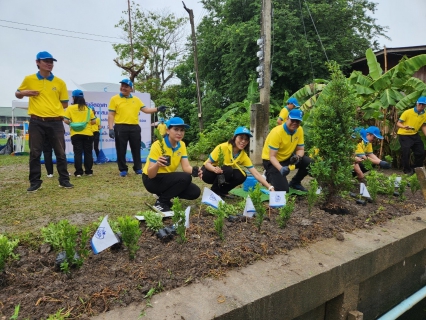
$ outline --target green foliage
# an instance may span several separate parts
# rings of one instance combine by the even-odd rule
[[[179,198],[174,198],[173,203],[173,205],[171,209],[174,213],[172,217],[173,224],[176,226],[176,231],[179,236],[180,240],[179,242],[181,243],[185,243],[187,241],[185,233],[186,233],[186,229],[185,224],[186,223],[185,210],[183,210],[182,204]]]
[[[388,183],[386,187],[386,194],[387,194],[391,197],[392,197],[395,191],[395,185],[397,174],[395,173],[391,175],[390,175],[388,179]]]
[[[19,304],[15,306],[13,315],[10,318],[10,320],[18,320],[19,313],[20,309],[20,305]]]
[[[163,136],[162,136],[157,128],[154,129],[154,134],[159,142],[160,146],[161,154],[164,155],[166,154],[166,152],[164,148],[164,141]]]
[[[253,203],[253,205],[256,211],[255,220],[255,224],[258,229],[258,231],[260,231],[266,211],[265,207],[263,206],[261,198],[262,194],[260,184],[256,184],[255,188],[251,189],[250,188],[249,195]]]
[[[142,215],[145,219],[146,224],[147,228],[153,231],[157,231],[162,228],[163,228],[163,217],[158,213],[153,211],[147,210],[149,211],[143,211],[138,212],[138,215]]]
[[[137,244],[142,233],[139,226],[139,221],[129,216],[124,216],[122,217],[118,217],[118,222],[120,230],[123,243],[127,248],[129,252],[129,257],[132,261],[135,257],[136,251],[140,248]]]
[[[225,240],[224,239],[223,231],[224,219],[226,215],[226,211],[225,206],[227,205],[223,202],[219,202],[218,208],[217,209],[215,213],[216,217],[216,218],[214,221],[214,225],[215,229],[219,236],[221,240]]]
[[[376,201],[380,188],[380,177],[379,179],[380,174],[377,171],[373,170],[372,171],[371,170],[367,176],[366,174],[367,185],[368,183],[368,189],[370,196],[373,201]]]
[[[407,185],[407,176],[405,175],[403,175],[398,185],[399,201],[403,202],[404,201],[406,200],[405,192]]]
[[[4,271],[5,265],[9,258],[17,259],[19,257],[13,253],[14,249],[18,245],[19,241],[18,239],[13,240],[9,240],[5,235],[0,234],[0,273]]]
[[[410,189],[413,195],[414,193],[422,189],[421,188],[421,187],[417,177],[417,175],[413,174],[415,175],[411,175],[407,180],[410,185]]]
[[[235,205],[224,202],[221,205],[221,209],[224,213],[224,217],[227,218],[231,215],[234,215],[240,211],[244,210],[245,205],[245,201],[240,201],[242,202],[236,205]],[[208,206],[206,210],[209,213],[215,216],[217,215],[217,213],[218,209]]]
[[[224,164],[224,154],[222,149],[220,146],[219,150],[218,159],[218,165],[221,169]]]
[[[318,150],[318,154],[313,156],[315,162],[311,164],[310,174],[316,179],[324,194],[325,200],[329,202],[337,196],[341,191],[348,191],[351,187],[350,177],[353,167],[353,161],[352,156],[355,149],[355,142],[351,137],[354,128],[358,126],[355,120],[356,104],[355,93],[354,89],[348,82],[335,62],[328,64],[330,71],[332,80],[327,87],[327,92],[323,92],[321,102],[317,104],[311,113],[311,125],[309,134],[313,144]]]
[[[119,226],[117,220],[113,219],[109,217],[108,220],[108,222],[113,232],[116,233],[120,232]],[[99,216],[97,220],[93,222],[91,228],[95,230],[97,230],[99,226],[102,222],[104,218],[104,216]]]
[[[318,183],[316,179],[312,179],[310,183],[310,187],[307,194],[308,208],[308,212],[310,216],[313,207],[317,202],[319,198],[320,194],[317,194],[318,187]]]
[[[64,308],[63,308],[59,310],[58,310],[55,314],[47,316],[49,317],[45,319],[47,320],[64,320],[70,316],[70,311],[64,312]]]
[[[53,248],[56,253],[65,252],[66,257],[64,262],[61,265],[61,270],[66,273],[69,273],[70,268],[73,264],[79,267],[83,264],[84,258],[88,256],[89,252],[86,248],[86,245],[90,238],[90,227],[85,227],[80,231],[77,226],[73,225],[67,220],[62,220],[57,223],[50,223],[47,227],[40,229],[45,243],[49,243]],[[80,242],[79,239],[79,231],[80,233]]]
[[[369,158],[365,159],[362,162],[362,163],[367,170],[369,171],[373,170],[373,164]]]
[[[279,214],[277,217],[277,221],[279,225],[280,228],[285,228],[285,227],[293,212],[295,208],[295,204],[296,198],[295,196],[290,196],[288,193],[286,196],[286,205],[280,208],[279,210]]]

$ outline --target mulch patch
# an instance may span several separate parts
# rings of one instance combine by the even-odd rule
[[[113,250],[109,249],[97,255],[91,254],[80,269],[73,269],[70,276],[55,271],[55,253],[35,250],[23,245],[17,249],[20,259],[7,265],[6,270],[0,277],[0,319],[9,319],[16,305],[20,304],[20,319],[44,319],[62,308],[70,313],[70,319],[87,319],[91,316],[135,302],[142,302],[150,289],[167,290],[197,282],[206,277],[223,277],[229,269],[243,267],[260,259],[267,259],[276,254],[283,254],[296,247],[305,246],[312,242],[333,237],[344,242],[344,233],[359,228],[369,228],[377,224],[384,224],[389,220],[404,215],[408,215],[425,206],[425,200],[421,192],[413,194],[408,189],[406,193],[407,201],[400,203],[396,197],[379,196],[377,202],[358,206],[352,198],[342,199],[341,205],[348,210],[347,214],[330,214],[315,206],[309,215],[306,197],[298,197],[295,210],[285,229],[280,229],[275,220],[279,211],[271,209],[258,233],[252,219],[240,218],[233,222],[226,221],[224,229],[225,240],[221,241],[214,229],[213,221],[214,217],[208,214],[203,205],[200,215],[197,208],[192,210],[191,225],[187,232],[188,243],[180,244],[175,239],[167,243],[162,242],[141,223],[142,234],[135,260],[129,261],[127,249]],[[165,224],[170,225],[172,220],[166,219]]]

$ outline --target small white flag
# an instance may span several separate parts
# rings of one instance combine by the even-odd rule
[[[319,186],[316,192],[317,195],[321,194],[322,190],[321,186],[320,188]]]
[[[191,208],[192,207],[188,206],[185,211],[185,227],[188,228],[189,228],[190,224],[190,210]]]
[[[395,188],[398,188],[400,186],[401,180],[403,178],[399,177],[396,177],[394,184]]]
[[[286,201],[285,194],[286,196],[286,191],[272,191],[270,192],[269,201],[269,206],[273,208],[277,208],[282,207],[286,205]]]
[[[370,194],[369,193],[365,184],[364,183],[360,183],[360,195],[367,198],[371,198]]]
[[[246,200],[246,204],[244,209],[243,216],[252,217],[255,213],[256,212],[252,201],[250,197],[251,196],[247,196]]]
[[[221,198],[220,196],[219,196],[209,189],[205,187],[204,187],[202,199],[202,203],[207,205],[211,206],[216,209],[218,208],[219,202],[224,202]]]
[[[91,243],[92,250],[93,250],[95,254],[97,254],[115,244],[119,242],[116,237],[107,220],[108,216],[109,215],[106,215],[92,238]]]

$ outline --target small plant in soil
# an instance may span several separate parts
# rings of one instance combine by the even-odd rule
[[[367,185],[368,183],[368,189],[370,196],[373,201],[376,201],[377,197],[380,187],[378,176],[378,172],[374,170],[371,170],[367,176],[366,174]]]
[[[163,228],[164,225],[162,220],[163,218],[161,215],[153,211],[147,210],[149,211],[138,212],[138,215],[142,215],[145,219],[146,225],[147,228],[155,232],[162,228]]]
[[[186,231],[185,222],[186,224],[185,210],[183,210],[182,204],[178,198],[175,198],[173,201],[172,212],[173,210],[174,214],[172,217],[172,220],[176,228],[176,232],[179,236],[179,242],[182,243],[186,242],[187,240],[185,235]]]
[[[404,201],[406,200],[406,196],[404,194],[406,190],[407,184],[407,176],[403,175],[405,176],[402,176],[399,184],[397,190],[398,188],[399,197],[399,201],[403,202]]]
[[[118,222],[120,230],[123,243],[127,248],[129,252],[129,259],[134,260],[136,252],[139,248],[137,244],[139,239],[142,234],[142,232],[140,229],[138,220],[134,219],[129,216],[122,217],[118,217]]]
[[[395,190],[395,184],[397,176],[397,174],[395,173],[391,175],[390,175],[388,179],[388,183],[386,187],[386,194],[388,194],[391,198],[394,194]]]
[[[410,189],[413,195],[414,193],[422,189],[421,188],[421,187],[416,174],[409,176],[407,180],[410,185]]]
[[[18,259],[18,255],[14,254],[13,252],[16,246],[18,245],[19,241],[18,239],[13,240],[9,240],[5,235],[0,234],[0,274],[4,271],[6,263],[10,258],[14,259]]]
[[[13,315],[10,318],[10,320],[18,320],[19,313],[20,309],[20,304],[16,305],[15,307]]]
[[[226,203],[222,202],[219,202],[218,208],[215,210],[214,214],[216,217],[216,219],[214,221],[214,225],[215,229],[219,236],[221,240],[224,240],[223,229],[224,221],[225,217],[227,217],[228,216],[226,210]]]
[[[280,208],[279,210],[279,214],[277,217],[277,221],[280,228],[285,228],[285,227],[293,212],[294,211],[296,198],[295,196],[286,195],[286,205]]]
[[[249,195],[253,203],[256,212],[255,219],[255,224],[259,232],[260,230],[262,225],[266,210],[262,203],[261,197],[262,195],[260,184],[256,184],[255,188],[250,191],[249,190]]]
[[[310,188],[308,191],[307,195],[308,207],[308,212],[310,216],[314,205],[318,202],[320,194],[317,194],[318,186],[318,182],[316,179],[312,179],[310,183]]]
[[[218,167],[222,169],[222,167],[224,164],[224,155],[223,151],[221,147],[219,147],[218,162]],[[218,174],[218,184],[219,186],[225,183],[225,178],[224,174],[220,174],[219,176]]]
[[[231,204],[223,202],[223,204],[221,201],[221,210],[223,210],[224,214],[224,218],[228,218],[230,215],[234,215],[238,213],[240,211],[244,210],[245,204],[244,200],[242,203],[243,206],[241,207],[240,203],[235,206]],[[209,206],[206,210],[209,213],[215,216],[217,216],[217,211],[220,210]]]

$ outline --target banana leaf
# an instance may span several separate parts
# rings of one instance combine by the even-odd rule
[[[366,50],[366,56],[367,62],[369,69],[369,74],[373,80],[375,80],[379,79],[382,75],[383,72],[372,49],[370,48]]]
[[[421,93],[416,91],[408,95],[403,98],[395,105],[396,109],[401,111],[414,107],[415,104]]]

